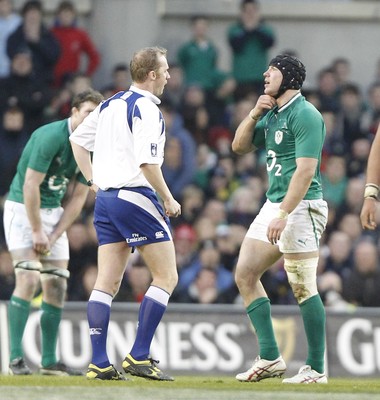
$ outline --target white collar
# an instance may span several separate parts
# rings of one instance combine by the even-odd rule
[[[133,91],[142,95],[145,97],[149,98],[152,102],[156,104],[160,104],[161,102],[161,100],[152,93],[151,92],[146,90],[140,89],[133,85],[131,85],[129,90]]]
[[[287,108],[289,106],[298,98],[301,96],[301,92],[298,93],[289,100],[289,101],[279,108],[277,112],[281,112]]]

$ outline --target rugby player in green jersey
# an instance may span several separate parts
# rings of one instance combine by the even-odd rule
[[[316,276],[319,253],[319,240],[326,226],[328,210],[322,194],[320,175],[321,153],[325,136],[325,125],[322,117],[315,107],[304,98],[300,91],[306,75],[305,67],[298,58],[288,55],[280,55],[272,59],[264,76],[264,94],[260,96],[255,106],[237,128],[231,149],[238,154],[244,154],[261,147],[265,148],[269,186],[266,194],[267,200],[251,225],[242,244],[236,269],[236,281],[250,320],[258,338],[259,354],[251,368],[235,377],[241,381],[258,381],[262,379],[283,375],[287,368],[279,350],[274,334],[269,300],[260,279],[264,272],[270,268],[280,257],[284,256],[284,267],[291,287],[300,309],[308,344],[308,352],[305,364],[294,377],[285,379],[283,383],[327,383],[324,367],[325,339],[325,310],[317,289]]]
[[[16,276],[16,285],[10,300],[8,312],[10,345],[10,358],[9,373],[17,375],[28,375],[32,372],[25,362],[22,344],[22,340],[29,313],[31,301],[40,285],[42,290],[41,321],[42,355],[40,373],[47,375],[81,375],[81,372],[73,370],[60,361],[56,359],[56,347],[59,327],[66,291],[68,276],[69,245],[66,230],[79,215],[87,197],[89,187],[76,164],[69,140],[69,135],[102,100],[102,95],[94,90],[88,90],[73,98],[70,118],[50,123],[39,128],[34,132],[25,147],[22,154],[4,206],[4,226],[7,245],[12,257]],[[65,202],[65,209],[61,204],[70,181],[74,181],[73,189]]]

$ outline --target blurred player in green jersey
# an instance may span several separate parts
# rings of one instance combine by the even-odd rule
[[[22,339],[29,314],[30,304],[40,284],[43,293],[41,308],[42,359],[39,373],[47,375],[81,375],[79,371],[72,370],[56,358],[56,346],[60,321],[67,287],[69,251],[69,245],[66,230],[78,216],[85,202],[89,188],[75,161],[69,140],[69,135],[102,100],[102,94],[89,89],[73,98],[70,118],[48,124],[37,129],[32,135],[25,147],[18,164],[16,174],[12,182],[4,208],[4,228],[8,248],[12,256],[16,277],[16,284],[8,309],[10,345],[10,358],[9,373],[16,375],[30,375],[32,370],[25,363],[22,346]],[[70,181],[74,181],[73,190],[66,200],[64,210],[61,203]]]

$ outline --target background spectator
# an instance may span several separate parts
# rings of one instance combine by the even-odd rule
[[[191,18],[191,36],[190,40],[182,44],[177,54],[177,60],[183,71],[184,75],[184,81],[186,86],[194,85],[199,85],[202,89],[211,91],[215,88],[214,81],[217,71],[218,53],[217,49],[208,36],[208,30],[209,20],[206,16],[198,15]]]
[[[10,72],[10,60],[6,51],[8,36],[20,25],[21,21],[21,17],[17,13],[13,12],[13,4],[12,0],[0,0],[0,78],[4,78],[8,76]]]
[[[356,140],[368,137],[366,128],[364,125],[363,117],[364,113],[364,105],[358,84],[349,83],[339,87],[339,110],[337,113],[336,126],[337,132],[342,143],[346,145],[345,151],[350,151],[353,144]]]
[[[185,88],[182,104],[179,110],[183,117],[185,127],[191,133],[197,145],[207,143],[208,139],[208,132],[210,119],[206,104],[206,98],[204,90],[198,85],[192,85]]]
[[[190,184],[185,187],[182,192],[181,197],[181,206],[182,204],[181,212],[181,216],[178,217],[175,222],[173,220],[173,226],[179,226],[185,224],[191,226],[199,216],[202,209],[204,205],[204,193],[200,187],[194,184]]]
[[[192,263],[195,259],[198,246],[197,234],[190,224],[183,223],[175,229],[173,234],[173,238],[175,245],[177,268],[179,272],[184,269]]]
[[[65,118],[69,116],[71,111],[71,103],[74,96],[92,87],[92,82],[90,77],[83,73],[79,72],[72,75],[70,77],[62,88],[57,91],[53,97],[48,107],[46,107],[45,112],[46,118],[50,120],[55,120]]]
[[[9,300],[13,292],[15,285],[15,277],[13,264],[12,259],[10,254],[7,250],[5,246],[2,245],[0,248],[0,300]]]
[[[91,78],[100,63],[100,55],[95,45],[86,31],[78,26],[78,17],[76,9],[72,1],[62,1],[58,6],[56,11],[54,25],[51,30],[58,41],[61,49],[60,56],[54,68],[54,86],[57,88],[61,87],[66,80],[73,74],[81,71]],[[84,63],[85,67],[81,67]]]
[[[43,22],[43,12],[42,3],[38,0],[28,0],[21,9],[22,21],[21,25],[9,36],[7,43],[7,55],[12,59],[16,51],[21,48],[27,48],[31,51],[33,66],[33,71],[36,78],[49,84],[53,83],[53,70],[60,55],[60,47],[58,42],[53,35],[48,29]]]
[[[343,298],[348,301],[358,306],[376,307],[380,307],[380,293],[379,289],[380,281],[379,256],[376,244],[368,240],[358,242],[354,249],[353,256],[354,266],[349,275],[343,279]]]
[[[327,160],[325,164],[325,169],[321,176],[323,188],[324,198],[328,203],[330,207],[338,208],[344,202],[345,198],[348,180],[347,176],[346,161],[344,157],[339,155],[331,155]]]
[[[183,99],[185,90],[185,86],[183,72],[182,68],[177,62],[172,62],[170,68],[170,78],[167,83],[165,87],[165,91],[163,95],[163,99],[169,101],[175,107],[176,111],[180,111],[181,109]]]
[[[130,263],[125,272],[124,277],[120,289],[118,293],[115,297],[115,301],[121,301],[141,303],[144,296],[151,283],[152,279],[151,273],[142,258],[137,254],[135,258]]]
[[[229,97],[235,88],[235,82],[228,74],[221,71],[218,67],[218,50],[208,36],[209,19],[205,16],[199,15],[193,17],[191,20],[192,37],[189,41],[184,43],[180,48],[177,55],[178,62],[184,73],[185,86],[196,85],[201,87],[205,94],[206,100],[206,105],[210,118],[210,125],[216,125],[223,123],[225,110]]]
[[[327,246],[328,254],[326,258],[323,272],[333,272],[337,274],[341,279],[348,275],[352,268],[352,260],[351,255],[352,243],[350,238],[348,234],[344,232],[340,231],[334,231],[330,236],[327,242]]]
[[[83,294],[84,286],[84,275],[87,274],[86,270],[89,264],[96,265],[97,259],[97,242],[93,240],[86,225],[80,221],[78,221],[71,225],[67,232],[70,245],[70,252],[69,269],[71,276],[68,282],[67,296],[69,300],[88,300],[88,296],[91,291]]]
[[[240,99],[253,92],[259,94],[263,92],[263,74],[267,69],[269,49],[275,44],[275,36],[272,27],[263,21],[260,11],[260,6],[258,0],[242,0],[240,7],[240,16],[239,20],[231,25],[228,30],[228,42],[231,48],[232,54],[232,72],[237,84],[235,92],[235,100]]]
[[[213,304],[217,302],[219,293],[217,285],[217,273],[214,268],[206,267],[202,267],[197,273],[193,282],[187,287],[182,290],[177,296],[176,301],[184,303]]]
[[[370,87],[368,91],[367,104],[368,109],[367,110],[364,117],[366,119],[367,127],[368,131],[373,134],[376,134],[377,128],[380,122],[380,76],[379,79],[369,86]]]
[[[339,99],[338,84],[336,80],[335,71],[331,67],[327,67],[319,71],[317,79],[317,94],[319,99],[321,111],[330,111],[334,113],[339,112]]]
[[[16,168],[23,149],[28,140],[29,136],[25,128],[24,115],[23,111],[17,107],[8,107],[2,116],[0,130],[0,169],[1,173],[0,188],[0,197],[2,197],[8,192],[10,184],[16,172]]]
[[[105,98],[108,98],[120,91],[124,91],[128,90],[131,83],[131,80],[129,72],[129,67],[124,63],[117,63],[113,68],[111,77],[112,81],[108,84],[102,88],[101,92]],[[172,76],[173,72],[171,67],[171,78],[168,83],[172,80]]]
[[[233,282],[233,277],[231,272],[227,270],[221,262],[221,257],[220,253],[216,247],[216,244],[211,240],[207,240],[200,243],[199,252],[193,262],[185,268],[182,268],[179,272],[179,277],[178,290],[181,291],[186,290],[196,278],[200,270],[204,268],[209,268],[215,270],[218,290],[224,290],[231,286]]]
[[[347,84],[348,84],[352,83],[351,76],[351,64],[349,60],[345,57],[337,57],[332,61],[331,66],[335,74],[335,78],[338,86],[339,89]]]
[[[32,55],[28,47],[20,47],[13,51],[11,62],[11,74],[6,78],[0,79],[0,109],[3,114],[5,108],[14,107],[18,107],[23,111],[25,120],[25,127],[30,135],[36,129],[44,123],[44,115],[45,109],[50,102],[52,97],[51,92],[46,82],[38,78],[34,72]]]
[[[98,271],[97,265],[96,263],[86,262],[81,269],[79,274],[77,276],[76,288],[69,293],[68,294],[68,300],[75,301],[88,301],[90,295],[95,283]]]
[[[165,157],[162,169],[165,179],[171,190],[173,197],[180,198],[183,190],[188,184],[192,183],[195,173],[196,163],[196,144],[194,139],[191,135],[185,128],[183,124],[183,120],[181,116],[167,100],[161,103],[160,109],[164,117],[167,137]]]

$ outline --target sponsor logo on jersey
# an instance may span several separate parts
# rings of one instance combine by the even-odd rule
[[[162,238],[164,237],[164,233],[163,231],[159,231],[155,233],[156,240],[157,239]]]
[[[137,233],[133,233],[131,238],[126,238],[126,242],[129,243],[133,243],[145,241],[147,240],[147,237],[145,236],[141,236]]]
[[[102,328],[90,328],[89,330],[90,336],[93,335],[101,335],[102,331]]]
[[[151,143],[151,155],[154,157],[156,157],[158,152],[158,147],[156,143]]]
[[[283,132],[279,130],[278,129],[275,133],[275,142],[276,144],[280,144],[282,142],[283,138]]]

